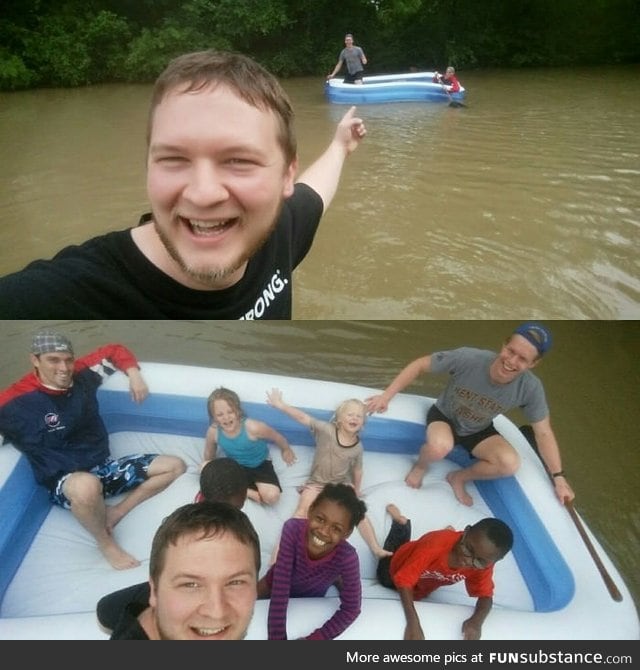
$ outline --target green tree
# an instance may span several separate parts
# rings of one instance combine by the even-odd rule
[[[110,11],[101,10],[97,15],[88,19],[88,23],[84,28],[83,40],[85,43],[90,62],[88,77],[91,82],[110,81],[120,80],[125,78],[124,66],[126,57],[126,53],[122,46],[130,42],[132,32],[126,20]]]
[[[0,90],[13,90],[30,87],[34,79],[34,73],[25,65],[20,56],[11,53],[2,47],[0,50]]]
[[[86,44],[82,38],[83,26],[82,18],[63,15],[51,15],[40,21],[37,30],[30,32],[25,39],[25,54],[28,58],[28,66],[36,75],[38,83],[47,86],[56,86],[60,87],[84,85],[90,83],[90,58]]]

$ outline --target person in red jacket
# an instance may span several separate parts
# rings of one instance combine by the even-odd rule
[[[473,614],[462,623],[462,632],[464,640],[477,640],[481,638],[482,626],[492,607],[494,589],[493,574],[494,564],[503,558],[511,550],[513,543],[513,533],[507,524],[498,519],[486,517],[460,531],[451,527],[426,533],[416,540],[411,541],[411,521],[400,513],[396,505],[389,504],[386,511],[392,516],[392,524],[383,548],[393,552],[392,556],[380,559],[377,568],[377,580],[384,586],[395,590],[399,593],[406,619],[405,640],[424,640],[425,636],[418,614],[413,603],[426,597],[439,587],[464,581],[468,595],[477,599]]]
[[[129,376],[131,399],[139,404],[148,396],[148,389],[133,353],[120,344],[108,344],[76,360],[72,344],[65,335],[44,329],[34,336],[30,356],[34,370],[0,393],[0,434],[26,456],[32,468],[36,482],[49,491],[52,502],[70,510],[83,527],[94,537],[102,554],[115,569],[127,569],[139,565],[139,561],[123,549],[113,537],[113,528],[133,508],[164,489],[187,470],[184,461],[176,456],[152,454],[138,454],[115,459],[110,453],[108,432],[99,413],[97,390],[104,380],[119,369]],[[107,506],[104,498],[126,494],[115,504]]]
[[[448,66],[444,75],[436,71],[433,78],[433,82],[441,84],[448,93],[452,93],[459,92],[461,87],[459,82],[456,76],[454,67]]]

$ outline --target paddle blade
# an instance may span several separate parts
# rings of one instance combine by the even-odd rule
[[[609,593],[614,600],[618,602],[622,601],[623,597],[616,585],[603,564],[594,547],[571,501],[566,501],[565,505],[575,525],[577,530],[593,560],[604,582]]]

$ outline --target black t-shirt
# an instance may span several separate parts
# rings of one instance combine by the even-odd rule
[[[21,271],[0,278],[0,318],[5,319],[131,319],[290,319],[292,310],[292,272],[308,253],[323,212],[323,205],[321,197],[307,185],[298,183],[292,196],[285,201],[274,231],[259,251],[250,260],[244,275],[234,286],[220,290],[193,290],[177,282],[160,270],[145,257],[134,243],[129,229],[109,233],[92,239],[80,245],[66,247],[50,260],[34,261]]]
[[[150,590],[149,582],[147,581],[115,591],[102,597],[97,603],[96,612],[98,620],[102,626],[109,630],[114,631],[122,629],[122,623],[126,624],[135,610],[136,616],[149,606]]]
[[[148,636],[142,627],[139,622],[138,617],[146,607],[137,603],[130,603],[126,607],[116,625],[110,637],[110,640],[149,640]]]

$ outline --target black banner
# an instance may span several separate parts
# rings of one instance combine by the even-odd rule
[[[161,644],[136,644],[132,642],[84,641],[27,641],[1,642],[0,647],[7,658],[19,658],[21,664],[37,663],[45,653],[48,658],[64,659],[64,664],[70,670],[91,667],[128,670],[139,663],[141,667],[180,668],[186,663],[191,667],[200,663],[207,668],[212,662],[216,668],[228,663],[234,668],[251,668],[253,664],[298,663],[300,670],[322,666],[329,670],[344,668],[352,670],[371,670],[384,667],[429,668],[441,670],[480,670],[486,668],[497,670],[567,666],[593,669],[597,666],[619,666],[634,667],[640,659],[640,642],[635,640],[605,641],[511,641],[446,642],[426,640],[419,642],[391,641],[281,641],[250,641],[206,643],[194,642],[190,643],[172,642]],[[56,647],[48,651],[47,646]]]

